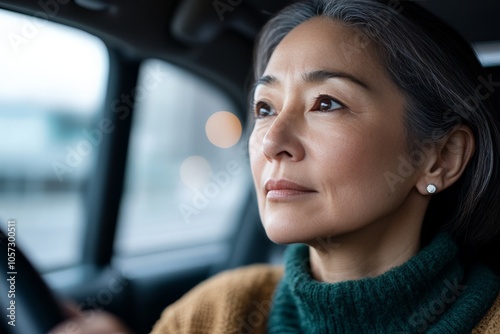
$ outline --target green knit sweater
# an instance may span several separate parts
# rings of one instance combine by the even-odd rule
[[[282,266],[254,265],[223,272],[201,283],[173,304],[166,308],[154,327],[152,334],[251,334],[322,333],[396,333],[401,334],[425,332],[432,333],[468,333],[479,334],[500,334],[500,310],[499,279],[483,266],[464,269],[457,257],[457,247],[449,237],[443,235],[438,237],[408,262],[377,277],[331,284],[316,282],[311,277],[308,264],[308,248],[304,246],[290,246],[286,255],[285,276]]]
[[[401,266],[394,268],[380,276],[331,284],[315,281],[311,276],[309,265],[309,248],[304,245],[291,245],[285,255],[285,274],[275,292],[268,324],[269,333],[400,333],[470,333],[487,312],[497,296],[500,289],[500,279],[486,267],[478,265],[466,271],[459,260],[457,246],[447,234],[440,234],[415,256]]]

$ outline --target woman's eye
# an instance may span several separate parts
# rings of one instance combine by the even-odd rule
[[[272,107],[268,104],[264,102],[257,102],[255,106],[255,113],[257,118],[263,118],[265,117],[274,115],[274,111]]]
[[[331,97],[322,95],[317,98],[316,97],[315,103],[312,109],[314,111],[326,112],[330,112],[339,109],[343,107],[344,106]]]

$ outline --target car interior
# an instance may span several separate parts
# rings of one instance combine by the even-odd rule
[[[284,247],[268,240],[261,225],[248,162],[247,136],[252,123],[247,114],[252,77],[253,42],[264,23],[291,1],[237,0],[141,0],[0,0],[1,49],[0,66],[0,227],[4,234],[0,246],[6,255],[8,222],[15,222],[17,280],[16,289],[17,309],[15,327],[2,320],[0,330],[6,333],[45,333],[64,317],[59,305],[70,302],[80,309],[106,310],[116,315],[135,333],[148,333],[164,309],[200,282],[222,271],[256,263],[280,264]],[[493,0],[424,0],[419,3],[456,28],[474,47],[487,73],[493,98],[500,98],[496,89],[500,84],[500,2]],[[1,279],[8,278],[7,256],[2,255]],[[1,306],[5,311],[8,291],[1,285]]]

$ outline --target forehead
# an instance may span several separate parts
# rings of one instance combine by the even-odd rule
[[[300,80],[304,73],[319,70],[325,70],[349,73],[359,78],[371,86],[376,87],[384,82],[390,85],[393,84],[389,79],[376,50],[375,43],[357,29],[345,25],[338,21],[318,16],[301,24],[288,33],[278,45],[272,55],[263,76],[270,75],[281,80],[289,79]]]

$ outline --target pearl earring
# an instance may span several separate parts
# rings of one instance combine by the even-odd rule
[[[436,192],[437,188],[434,184],[428,184],[426,189],[429,194],[432,194]]]

